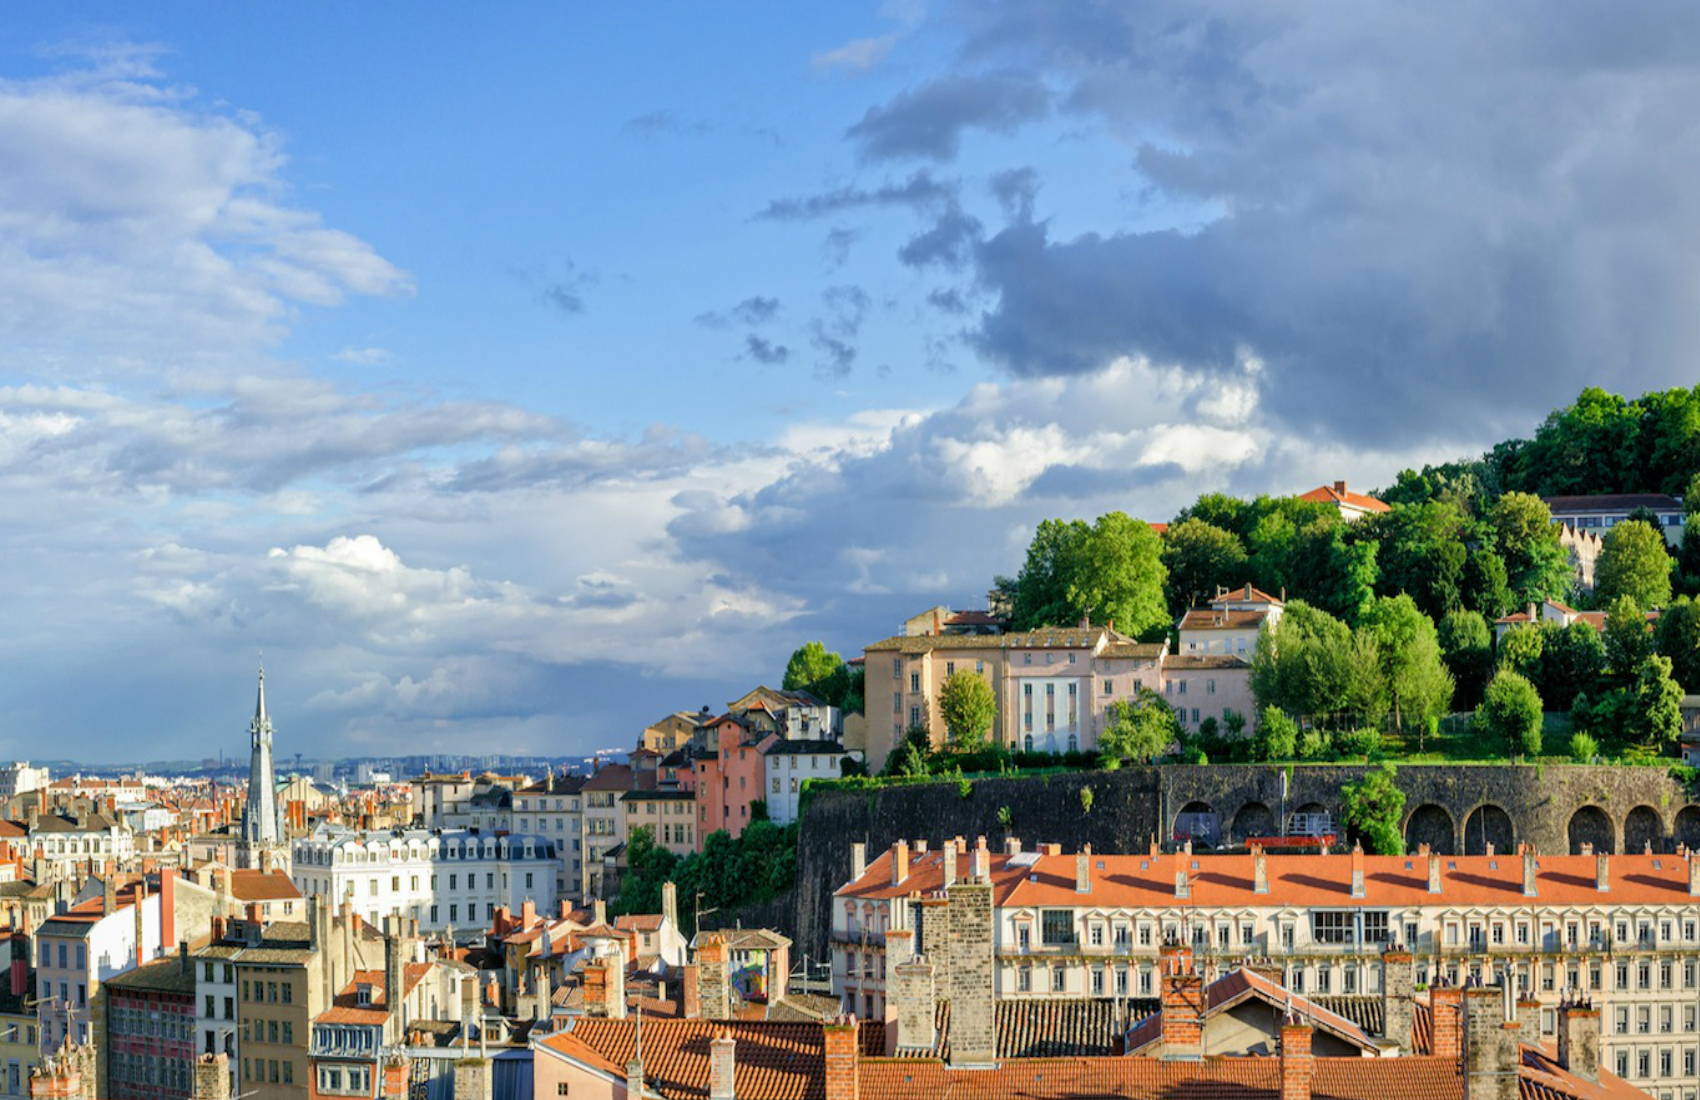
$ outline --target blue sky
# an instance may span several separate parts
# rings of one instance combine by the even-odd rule
[[[945,3],[452,7],[36,5],[11,13],[0,59],[0,548],[6,566],[0,754],[104,760],[239,750],[257,652],[265,650],[284,751],[335,755],[430,750],[578,752],[629,742],[644,721],[776,680],[791,647],[813,637],[850,654],[931,604],[978,605],[994,573],[1013,571],[1036,521],[1119,509],[1162,520],[1204,490],[1290,492],[1344,476],[1365,487],[1520,433],[1587,383],[1634,391],[1692,381],[1696,279],[1696,17],[1687,7],[1495,6]]]

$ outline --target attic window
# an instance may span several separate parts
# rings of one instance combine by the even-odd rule
[[[1413,863],[1408,859],[1405,863],[1405,870],[1413,870]]]
[[[1105,870],[1105,861],[1101,859],[1097,861],[1097,870]]]
[[[1448,861],[1448,870],[1456,870],[1456,861]]]
[[[1149,860],[1142,860],[1140,866],[1142,870],[1149,870]]]
[[[1492,870],[1497,870],[1498,868],[1497,860],[1490,860],[1489,869]]]
[[[1199,864],[1196,859],[1191,862],[1191,870],[1195,871],[1199,871]]]
[[[1653,862],[1653,868],[1657,870],[1658,869],[1662,869],[1662,865],[1660,860],[1656,859]]]

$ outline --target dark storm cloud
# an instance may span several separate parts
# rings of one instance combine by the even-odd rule
[[[1064,236],[1031,217],[1033,177],[1001,176],[991,186],[1011,221],[975,249],[976,277],[993,303],[973,337],[982,352],[1018,376],[1090,371],[1121,355],[1145,355],[1211,374],[1261,362],[1268,410],[1293,427],[1357,443],[1410,444],[1441,431],[1484,439],[1526,423],[1593,382],[1632,392],[1693,381],[1688,361],[1700,334],[1692,293],[1700,268],[1700,116],[1685,106],[1700,99],[1700,8],[1665,3],[1626,14],[1614,5],[1328,3],[1297,7],[1162,3],[1115,6],[1015,3],[963,6],[974,64],[1022,68],[1056,92],[1059,109],[1126,144],[1133,162],[1123,192],[1168,212],[1181,231],[1133,232],[1113,224]],[[927,144],[924,124],[886,134],[867,121],[856,142],[941,155],[956,128]],[[924,102],[937,80],[874,111],[874,121]]]
[[[869,108],[862,120],[849,128],[846,134],[859,145],[863,160],[874,161],[904,158],[921,158],[944,162],[956,156],[963,131],[978,128],[1008,134],[1024,124],[1042,118],[1050,108],[1050,94],[1042,83],[1029,77],[1009,73],[985,76],[952,76],[935,80],[900,94],[886,105]]]
[[[1039,180],[1037,172],[1031,166],[1004,171],[994,174],[989,182],[989,189],[1000,204],[1006,218],[1012,221],[1031,221]]]

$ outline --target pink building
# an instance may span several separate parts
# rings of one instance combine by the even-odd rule
[[[694,743],[696,753],[695,782],[698,822],[696,844],[699,851],[707,835],[722,828],[736,839],[751,820],[750,803],[764,798],[765,748],[779,737],[773,733],[763,733],[742,716],[728,713],[699,727]]]

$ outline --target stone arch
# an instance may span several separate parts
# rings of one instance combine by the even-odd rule
[[[1456,827],[1451,813],[1444,807],[1434,803],[1425,803],[1414,809],[1406,820],[1405,837],[1407,852],[1415,852],[1425,843],[1433,852],[1443,855],[1456,854]]]
[[[1511,818],[1502,807],[1492,803],[1483,803],[1470,813],[1466,821],[1464,833],[1464,854],[1469,855],[1485,855],[1490,843],[1496,854],[1507,854],[1516,851],[1515,830]]]
[[[1278,835],[1278,829],[1272,811],[1263,802],[1250,802],[1240,807],[1233,817],[1230,834],[1233,841],[1242,843],[1251,838]]]
[[[1591,844],[1595,853],[1613,854],[1616,850],[1616,836],[1612,821],[1603,809],[1594,805],[1586,805],[1575,811],[1570,818],[1567,831],[1571,854],[1579,854],[1584,843]]]
[[[1675,816],[1672,840],[1684,845],[1690,849],[1700,848],[1700,805],[1690,805],[1682,807]]]
[[[1199,800],[1186,802],[1176,815],[1173,825],[1174,836],[1178,839],[1184,836],[1191,839],[1195,845],[1212,846],[1220,842],[1220,818],[1209,803]]]
[[[1646,805],[1638,805],[1629,811],[1624,820],[1623,831],[1623,850],[1627,853],[1641,853],[1649,842],[1654,851],[1665,851],[1666,843],[1664,821],[1656,809]]]

